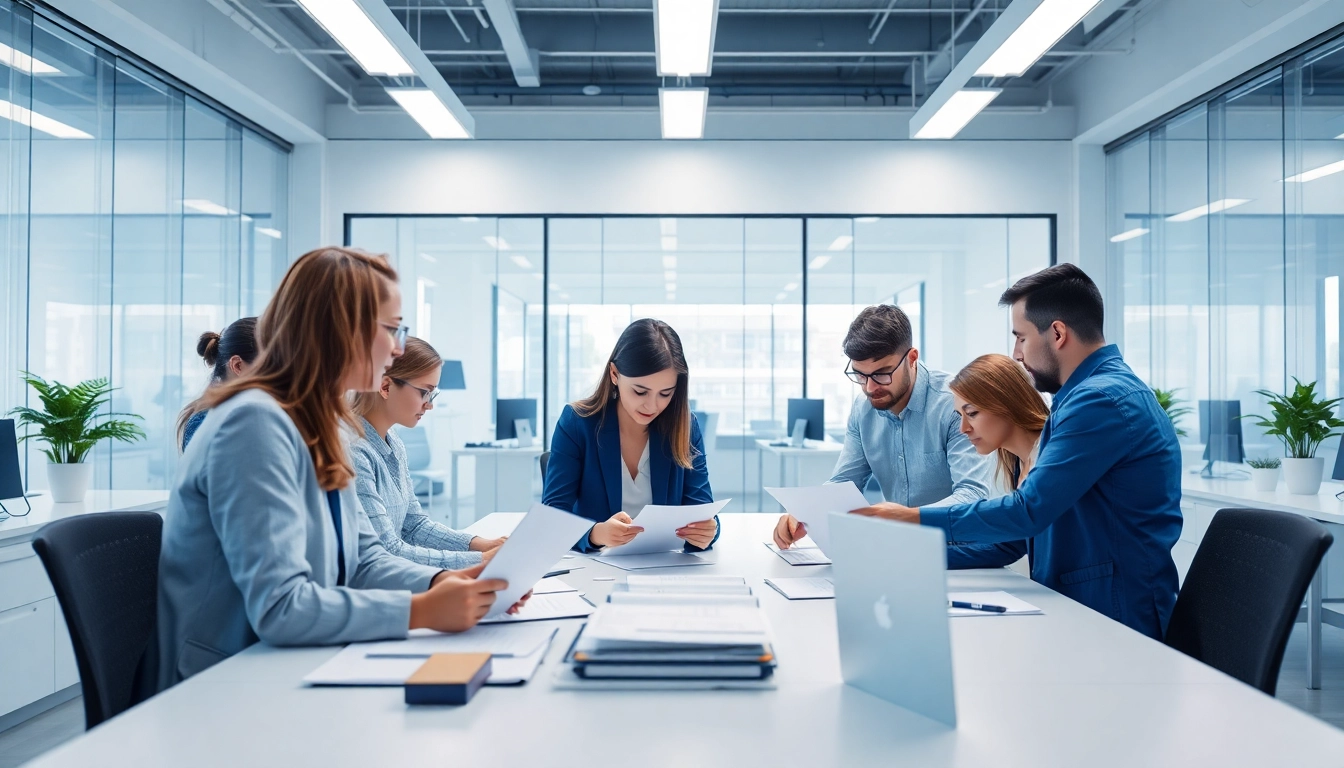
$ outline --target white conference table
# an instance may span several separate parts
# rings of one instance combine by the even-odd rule
[[[1344,761],[1344,733],[1005,569],[951,573],[948,587],[959,590],[1008,590],[1044,609],[1045,616],[952,618],[951,622],[959,725],[954,731],[842,683],[832,600],[789,602],[760,582],[766,576],[827,575],[830,566],[790,567],[763,545],[776,516],[726,513],[714,564],[676,572],[747,576],[774,626],[779,664],[776,691],[616,692],[554,690],[550,681],[581,621],[565,621],[535,679],[520,687],[487,687],[464,707],[409,707],[400,688],[304,688],[300,678],[336,653],[334,648],[284,649],[256,645],[30,764],[34,768],[285,765],[342,766],[442,765],[467,766],[893,766],[1143,766],[1326,765]],[[576,557],[584,568],[562,577],[600,603],[614,582],[593,582],[593,576],[625,576],[625,572]],[[508,529],[510,521],[493,515],[474,529],[486,534]]]

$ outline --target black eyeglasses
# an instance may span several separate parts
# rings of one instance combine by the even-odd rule
[[[392,377],[390,379],[399,385],[409,387],[420,393],[423,403],[432,403],[439,394],[439,390],[436,388],[424,389],[416,386],[400,378]]]
[[[380,323],[392,338],[397,349],[404,349],[407,338],[409,334],[409,326],[396,326],[384,323]]]
[[[892,383],[894,373],[902,366],[913,348],[909,348],[902,356],[900,361],[895,365],[891,371],[880,373],[865,374],[853,370],[851,366],[847,367],[845,374],[850,380],[859,385],[865,385],[870,379],[881,386],[886,386]]]

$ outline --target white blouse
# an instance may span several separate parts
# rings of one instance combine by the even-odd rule
[[[651,477],[649,472],[650,454],[649,444],[647,441],[637,465],[637,475],[632,478],[623,457],[621,461],[622,493],[621,509],[633,518],[638,516],[639,512],[646,506],[652,503]]]

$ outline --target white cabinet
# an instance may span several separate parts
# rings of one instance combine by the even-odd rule
[[[53,642],[55,599],[50,598],[0,612],[0,708],[0,713],[8,713],[54,692],[54,646]]]
[[[78,668],[70,638],[68,628],[58,602],[53,597],[54,609],[54,672],[55,680],[54,689],[58,691],[80,682]]]

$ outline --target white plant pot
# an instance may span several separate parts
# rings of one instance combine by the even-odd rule
[[[53,502],[60,503],[75,503],[84,501],[91,479],[93,465],[84,463],[69,464],[47,463],[47,475]]]
[[[1276,490],[1281,472],[1280,466],[1271,468],[1251,468],[1250,471],[1255,489],[1261,492],[1272,492]]]
[[[1323,480],[1324,464],[1324,457],[1312,458],[1284,458],[1281,463],[1289,493],[1303,495],[1314,495],[1318,493]]]

